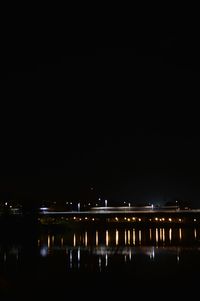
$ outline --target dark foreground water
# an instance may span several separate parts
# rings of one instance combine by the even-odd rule
[[[155,228],[111,227],[96,227],[81,227],[69,229],[42,229],[36,233],[29,232],[19,237],[8,237],[4,234],[0,239],[0,286],[1,298],[8,297],[14,298],[19,297],[27,300],[43,298],[47,299],[51,297],[56,298],[63,296],[70,299],[70,293],[74,298],[89,299],[94,299],[98,297],[106,298],[110,293],[113,298],[121,296],[130,296],[133,300],[135,295],[142,297],[148,295],[149,298],[162,298],[167,297],[171,298],[176,294],[181,297],[186,296],[190,297],[195,296],[199,288],[200,270],[200,228]]]

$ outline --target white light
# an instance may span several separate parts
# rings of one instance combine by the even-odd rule
[[[72,250],[70,250],[70,268],[72,268],[73,257]]]
[[[49,209],[46,207],[41,207],[40,210],[45,211]]]
[[[155,257],[155,251],[153,247],[152,256],[153,260]]]
[[[78,249],[78,260],[80,263],[80,246]]]
[[[131,248],[129,251],[129,259],[131,262]]]
[[[101,270],[101,257],[99,257],[99,267]]]
[[[105,264],[107,267],[108,263],[108,255],[106,253],[105,260]]]
[[[43,257],[46,257],[48,254],[48,249],[45,245],[45,247],[42,247],[40,251],[40,255]]]

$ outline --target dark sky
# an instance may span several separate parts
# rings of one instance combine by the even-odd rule
[[[29,199],[52,198],[75,198],[83,195],[87,199],[87,192],[92,185],[100,195],[109,199],[146,200],[170,200],[176,198],[191,200],[195,206],[200,206],[200,152],[198,114],[199,110],[191,102],[199,100],[199,60],[197,43],[190,33],[177,31],[171,32],[166,31],[155,34],[136,37],[133,42],[121,47],[104,47],[77,49],[66,55],[53,54],[47,58],[37,56],[31,51],[23,55],[16,53],[8,61],[4,81],[2,81],[2,93],[4,100],[1,112],[1,172],[0,191],[2,196],[15,197],[23,195]]]

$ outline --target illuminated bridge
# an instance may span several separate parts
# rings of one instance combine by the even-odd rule
[[[144,207],[94,207],[87,211],[51,211],[46,208],[40,211],[39,218],[40,223],[55,223],[74,222],[78,223],[82,222],[87,223],[91,222],[116,223],[137,223],[144,224],[142,223],[159,224],[200,224],[200,209],[180,209],[176,207],[160,208],[154,208],[150,206]]]

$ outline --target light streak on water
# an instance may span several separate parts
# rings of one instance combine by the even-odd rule
[[[98,246],[98,231],[96,231],[96,246]]]
[[[130,245],[130,230],[128,230],[128,245]]]
[[[106,231],[106,246],[108,246],[109,242],[109,234],[107,229]]]
[[[119,241],[119,233],[117,229],[116,232],[116,236],[115,234],[116,238],[116,245],[118,245]]]
[[[133,229],[133,245],[135,245],[136,236],[135,233],[135,229]]]

